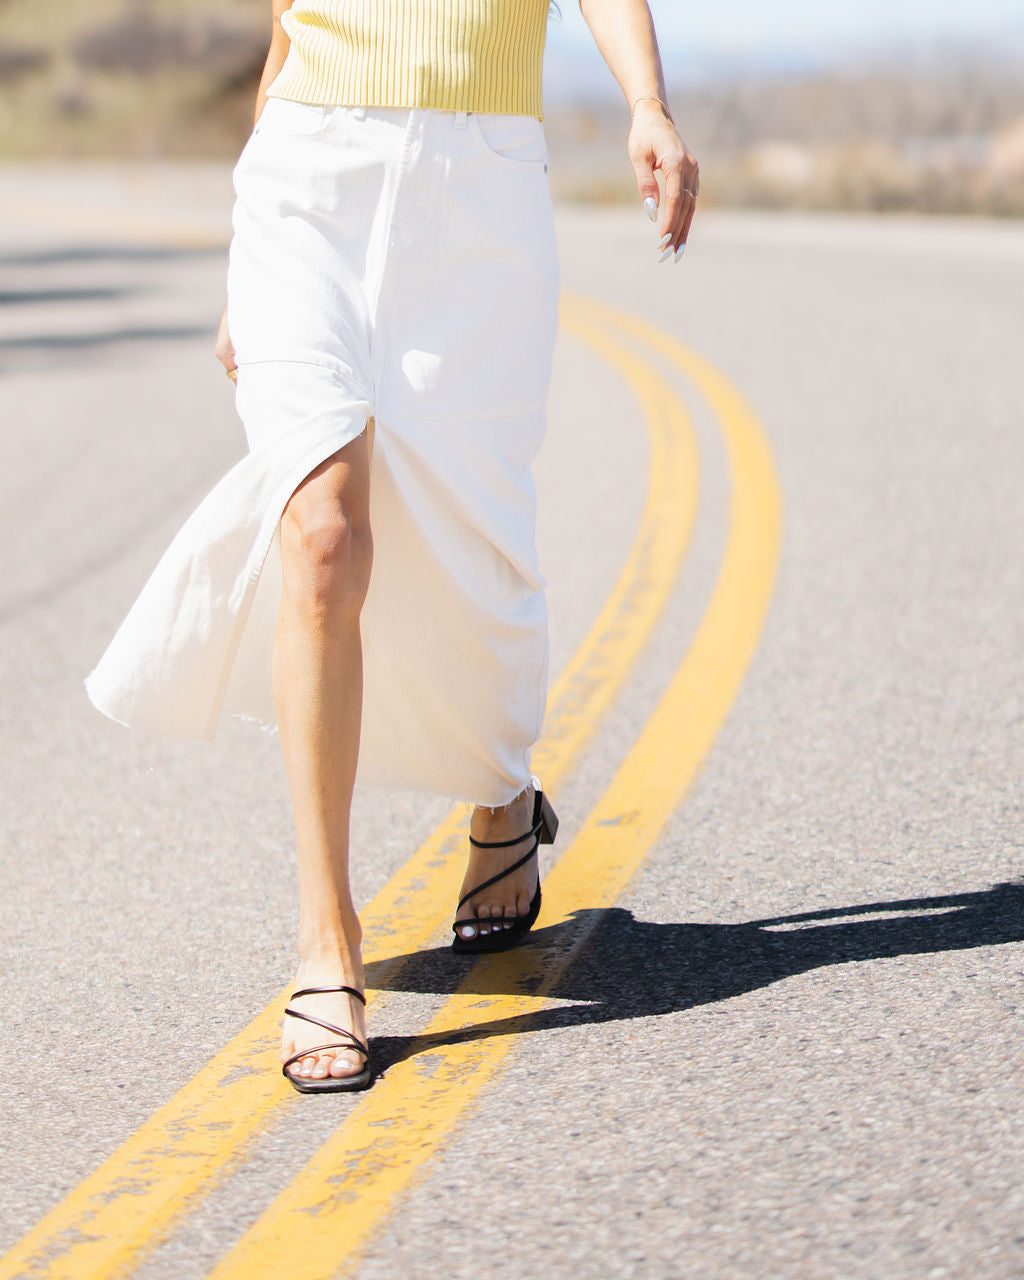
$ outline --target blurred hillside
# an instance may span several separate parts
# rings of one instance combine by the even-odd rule
[[[48,0],[44,6],[0,0],[0,156],[9,158],[50,157],[227,157],[239,150],[251,126],[253,101],[270,36],[269,4],[237,0],[101,0]]]
[[[671,97],[684,135],[701,159],[705,199],[718,205],[1024,214],[1024,56],[989,49],[949,49],[940,54],[788,75],[747,72],[718,75],[696,88],[676,88]],[[41,7],[0,0],[0,158],[79,157],[231,159],[249,131],[254,96],[269,37],[268,4],[257,0],[95,0],[53,0]],[[584,200],[635,199],[635,187],[622,153],[627,123],[622,105],[611,92],[584,100],[552,96],[547,123],[557,194]]]
[[[1009,59],[993,50],[945,50],[895,65],[880,58],[860,66],[787,76],[750,74],[711,81],[695,89],[676,87],[670,97],[682,134],[701,159],[703,193],[719,204],[735,206],[1024,215],[1024,57]],[[601,191],[610,198],[621,190],[633,194],[628,174],[610,179],[623,128],[619,104],[592,104],[562,111],[548,124],[553,146],[564,159],[562,182],[572,195]]]

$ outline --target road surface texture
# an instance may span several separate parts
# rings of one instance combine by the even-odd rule
[[[229,385],[209,353],[222,301],[230,189],[226,170],[7,170],[0,178],[0,620],[3,871],[0,936],[5,978],[0,1277],[448,1277],[492,1276],[1012,1280],[1024,1273],[1024,996],[1020,987],[1024,934],[1024,574],[1021,557],[1023,228],[1010,224],[717,214],[698,216],[684,262],[657,264],[654,230],[639,211],[558,211],[566,321],[557,352],[549,437],[538,462],[541,555],[550,590],[554,676],[584,662],[572,735],[556,717],[546,755],[563,832],[543,860],[551,889],[532,947],[476,967],[444,950],[460,872],[449,858],[437,899],[395,891],[411,864],[422,887],[448,804],[413,796],[361,793],[354,818],[355,894],[367,908],[371,1034],[382,1076],[364,1097],[299,1098],[276,1073],[272,1031],[293,966],[294,870],[288,809],[275,736],[232,722],[211,745],[150,739],[103,720],[88,704],[81,684],[173,532],[244,447]],[[593,627],[612,609],[598,658]]]

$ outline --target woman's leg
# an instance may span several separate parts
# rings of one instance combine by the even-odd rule
[[[295,988],[347,985],[362,990],[361,931],[350,893],[348,869],[350,807],[358,754],[362,698],[362,662],[360,613],[369,582],[373,548],[369,522],[369,462],[366,432],[311,473],[290,499],[281,520],[282,599],[273,649],[272,678],[284,760],[295,817],[299,878],[298,975]],[[365,1041],[362,1005],[342,993],[303,997],[297,1006],[305,1012],[349,1029]],[[292,1074],[317,1078],[351,1075],[363,1069],[364,1061],[356,1051],[338,1050],[301,1059],[289,1069]],[[285,1017],[281,1058],[332,1039],[331,1033],[301,1020]]]

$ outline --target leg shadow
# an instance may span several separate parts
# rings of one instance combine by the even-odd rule
[[[433,1047],[502,1035],[518,1035],[577,1025],[630,1020],[677,1012],[728,999],[814,969],[859,961],[969,949],[1024,941],[1024,882],[1012,882],[976,892],[871,903],[725,925],[690,923],[655,924],[638,920],[626,909],[578,910],[566,924],[533,932],[530,944],[515,951],[474,961],[453,955],[447,948],[408,954],[367,966],[367,984],[374,988],[432,993],[530,994],[573,1003],[529,1014],[484,1022],[438,1037],[395,1037],[374,1039],[375,1055],[384,1067]]]

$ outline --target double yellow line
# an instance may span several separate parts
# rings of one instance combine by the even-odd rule
[[[408,1058],[389,1069],[387,1080],[355,1105],[348,1119],[214,1270],[215,1279],[288,1275],[294,1280],[333,1276],[351,1264],[375,1228],[499,1069],[521,1030],[577,952],[587,926],[570,922],[573,909],[610,907],[625,887],[684,794],[731,704],[757,643],[774,580],[780,540],[780,503],[771,456],[758,424],[741,398],[713,368],[660,331],[602,305],[569,302],[564,323],[618,367],[638,391],[652,440],[651,486],[637,539],[616,587],[576,657],[552,691],[548,735],[536,754],[537,771],[554,790],[623,683],[669,596],[692,528],[696,507],[696,445],[682,402],[656,361],[687,376],[707,399],[726,442],[732,485],[730,528],[718,581],[696,637],[650,720],[573,844],[545,881],[544,925],[563,923],[556,948],[539,946],[481,961],[437,1014]],[[128,1271],[227,1170],[279,1106],[301,1105],[274,1070],[281,1008],[279,998],[0,1262],[0,1280],[26,1276],[99,1280]],[[464,849],[464,814],[447,820],[364,912],[374,984],[384,988],[395,974],[395,958],[436,942],[438,919],[445,922]]]

